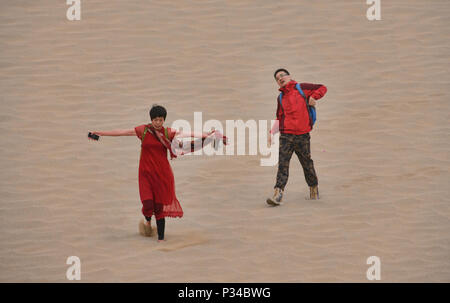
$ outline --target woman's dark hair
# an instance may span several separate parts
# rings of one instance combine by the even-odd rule
[[[153,105],[149,113],[150,115],[151,120],[152,120],[159,117],[163,117],[165,121],[167,115],[167,111],[166,110],[163,106],[157,105]]]
[[[290,75],[288,71],[286,69],[282,68],[278,69],[277,69],[274,74],[274,78],[276,79],[276,77],[277,73],[282,72],[284,72],[288,75]]]

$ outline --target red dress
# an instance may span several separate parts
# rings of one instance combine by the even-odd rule
[[[174,176],[168,160],[168,150],[153,134],[150,130],[147,130],[144,140],[141,145],[141,152],[139,164],[139,189],[141,201],[151,200],[158,204],[162,204],[163,208],[160,218],[167,217],[183,217],[183,211],[175,193],[175,185]],[[135,127],[137,137],[142,141],[142,137],[146,124]],[[175,133],[172,129],[168,129],[169,136],[169,140],[173,139]],[[158,131],[164,133],[163,127]]]

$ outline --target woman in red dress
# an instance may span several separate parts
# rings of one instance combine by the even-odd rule
[[[96,131],[90,133],[100,136],[137,136],[141,141],[141,152],[139,164],[139,186],[140,198],[142,202],[142,212],[145,218],[140,224],[141,233],[147,236],[151,236],[151,216],[155,215],[159,242],[164,240],[165,221],[165,217],[183,217],[183,211],[175,193],[175,185],[173,172],[167,158],[167,151],[170,151],[171,159],[177,157],[171,145],[175,136],[184,137],[200,137],[203,143],[213,133],[191,134],[182,133],[170,128],[164,128],[163,125],[167,115],[166,108],[156,105],[151,108],[150,112],[151,124],[137,126],[133,129],[106,131]],[[226,138],[217,132],[213,137],[219,137],[224,139],[226,145]],[[201,143],[200,147],[205,146]]]

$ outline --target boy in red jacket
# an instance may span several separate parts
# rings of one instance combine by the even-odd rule
[[[307,101],[310,106],[315,106],[317,100],[323,97],[327,93],[327,89],[323,84],[300,83],[300,86],[305,95],[307,100],[304,99],[296,87],[297,82],[292,79],[289,73],[286,69],[278,69],[274,74],[275,79],[280,88],[279,90],[283,93],[281,103],[277,100],[277,122],[269,133],[269,144],[272,144],[272,135],[280,131],[279,161],[275,189],[273,197],[267,199],[267,204],[276,206],[281,204],[284,189],[288,180],[289,172],[289,165],[293,152],[295,152],[303,168],[306,181],[310,189],[310,199],[319,199],[318,181],[310,151],[310,135],[309,133],[312,129],[312,124],[306,104]]]

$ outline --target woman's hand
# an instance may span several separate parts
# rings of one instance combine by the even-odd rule
[[[311,106],[315,106],[316,104],[316,100],[314,98],[310,98],[309,101],[309,105]]]
[[[212,129],[208,134],[208,136],[214,133],[214,135],[216,138],[217,139],[222,139],[222,141],[224,145],[228,145],[229,143],[229,141],[227,137],[223,135],[220,131],[218,131],[213,128]]]

